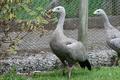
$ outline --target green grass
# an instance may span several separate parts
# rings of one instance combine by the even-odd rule
[[[110,68],[105,67],[101,68],[99,70],[95,69],[91,70],[93,71],[88,71],[86,68],[86,70],[79,68],[74,68],[72,73],[72,77],[71,80],[120,80],[120,75],[119,77],[120,72],[120,68],[118,67],[112,67]],[[67,80],[67,76],[62,76],[61,70],[53,70],[55,71],[51,71],[43,73],[41,73],[43,72],[34,74],[31,76],[25,76],[15,75],[17,74],[13,71],[4,75],[2,75],[0,76],[0,80]]]

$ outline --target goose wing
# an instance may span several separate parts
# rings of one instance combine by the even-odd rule
[[[120,50],[120,38],[114,38],[116,39],[112,39],[110,40],[111,46],[112,44],[115,48],[119,48]]]
[[[108,39],[111,39],[109,40],[113,39],[120,38],[120,31],[115,28],[109,30],[105,30],[107,31],[107,35]]]
[[[83,61],[85,61],[87,58],[87,54],[85,53],[87,53],[85,48],[83,44],[81,42],[77,41],[70,40],[72,41],[69,40],[62,43],[63,44],[63,48],[67,51],[68,51],[67,55],[74,60]]]

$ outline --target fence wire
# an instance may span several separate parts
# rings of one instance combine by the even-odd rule
[[[100,17],[96,17],[93,13],[95,10],[100,8],[105,10],[105,11],[110,18],[110,20],[112,24],[112,25],[116,26],[120,26],[120,17],[117,16],[120,16],[120,0],[89,0],[89,5],[87,6],[89,6],[88,10],[89,16],[89,22],[88,39],[88,49],[91,50],[98,50],[109,49],[109,48],[106,44],[105,38],[106,36],[104,31],[103,24],[99,18]],[[49,44],[50,36],[53,31],[51,29],[48,34],[49,35],[44,35],[43,37],[39,37],[38,35],[33,33],[31,36],[31,34],[29,35],[25,38],[24,38],[23,42],[20,46],[20,48],[27,49],[44,49],[49,48]],[[69,18],[77,18],[79,15],[79,9],[80,3],[79,1],[81,0],[59,0],[59,5],[61,5],[65,7],[67,15],[66,17]],[[66,30],[65,29],[65,34],[69,37],[76,39],[77,39],[77,35],[78,33],[77,28],[73,30],[72,29]]]
[[[99,18],[94,15],[93,16],[93,12],[97,9],[100,8],[104,9],[107,14],[109,17],[112,25],[117,26],[120,26],[120,0],[87,0],[89,1],[89,5],[87,6],[89,6],[88,11],[89,15],[89,19],[88,22],[89,20],[88,28],[89,26],[88,33],[88,49],[91,50],[97,50],[108,49],[108,48],[105,41],[105,36],[106,38],[103,26],[103,24]],[[51,33],[54,31],[50,29],[47,34],[41,37],[40,37],[38,33],[40,32],[33,33],[29,32],[29,36],[28,34],[19,45],[18,44],[19,49],[34,50],[39,50],[51,48],[49,46],[49,44]],[[61,5],[65,7],[66,11],[66,18],[72,18],[70,19],[77,18],[79,17],[79,12],[80,0],[59,0],[59,5]],[[72,38],[77,39],[78,32],[77,28],[73,29],[69,29],[64,31],[67,36]],[[43,6],[45,9],[48,4],[49,6],[49,3],[53,0],[39,0],[37,1],[39,2],[35,2],[38,0],[34,0],[36,1],[34,2],[33,6],[38,6],[36,5]],[[11,33],[12,36],[13,34],[13,36],[16,34]],[[118,28],[120,27],[116,27]]]

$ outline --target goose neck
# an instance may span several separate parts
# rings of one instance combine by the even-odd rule
[[[105,29],[109,29],[113,28],[111,24],[110,23],[110,22],[105,12],[103,15],[103,17],[104,25]]]
[[[63,27],[65,19],[65,13],[61,13],[60,16],[60,18],[59,18],[56,30],[62,31],[63,33]]]

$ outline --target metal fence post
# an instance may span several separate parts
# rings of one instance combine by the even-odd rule
[[[81,41],[86,47],[87,49],[87,39],[88,25],[88,0],[80,0],[80,5],[79,14],[80,26],[78,28],[78,41]]]

